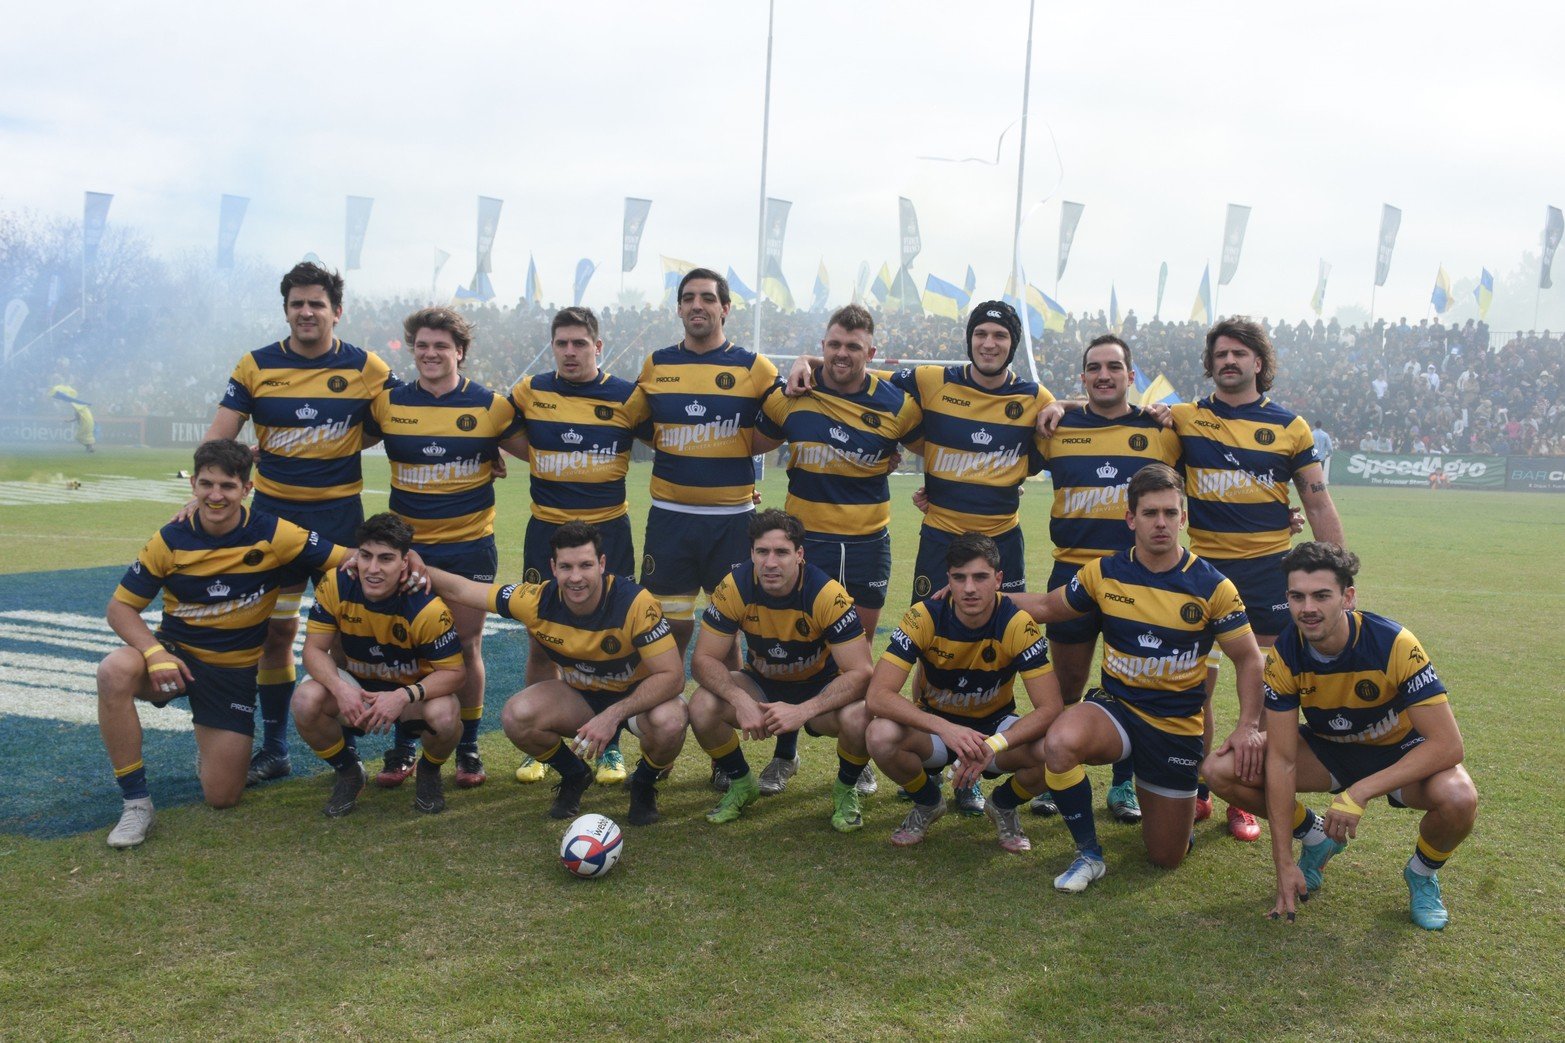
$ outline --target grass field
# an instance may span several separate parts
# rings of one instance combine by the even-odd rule
[[[1098,815],[1111,873],[1083,896],[1057,896],[1050,882],[1069,860],[1070,840],[1057,819],[1028,822],[1035,850],[1019,858],[998,850],[988,821],[946,817],[920,849],[895,850],[885,840],[904,812],[887,785],[868,802],[863,832],[839,837],[827,824],[833,756],[827,740],[803,739],[804,767],[789,789],[725,828],[707,825],[706,763],[692,739],[663,795],[664,822],[628,833],[622,864],[601,882],[570,879],[555,862],[561,827],[543,817],[549,791],[509,780],[520,755],[496,732],[483,739],[492,780],[478,791],[452,791],[447,814],[415,817],[403,796],[369,793],[348,820],[321,817],[326,782],[318,776],[253,790],[237,810],[163,806],[151,841],[131,853],[108,850],[101,830],[49,841],[23,836],[0,810],[4,913],[0,918],[0,1039],[769,1039],[1565,1039],[1565,894],[1555,793],[1558,751],[1564,749],[1565,501],[1544,495],[1334,489],[1350,540],[1365,561],[1360,604],[1405,622],[1422,638],[1450,691],[1482,803],[1477,830],[1442,875],[1453,925],[1434,935],[1410,926],[1400,870],[1411,849],[1416,818],[1378,803],[1293,927],[1265,921],[1273,881],[1267,844],[1237,845],[1215,820],[1200,825],[1193,855],[1173,874],[1149,867],[1137,832]],[[171,510],[159,502],[0,507],[0,575],[126,563]],[[0,462],[0,483],[100,475],[169,478],[188,453],[109,451],[94,457],[13,454]],[[881,639],[906,602],[915,526],[911,478],[894,481],[896,565]],[[526,507],[524,474],[501,483],[502,575],[517,574]],[[1023,502],[1035,586],[1047,576],[1046,484],[1032,484]],[[18,778],[20,718],[0,715],[0,782]],[[592,789],[583,808],[623,816],[624,794]],[[645,514],[646,470],[638,466],[629,482],[637,531]],[[491,669],[489,703],[501,702],[521,680]],[[1233,714],[1232,677],[1224,676],[1218,734]],[[782,475],[769,469],[764,499],[782,504]],[[188,759],[152,772],[155,799],[162,778],[188,770]],[[386,489],[384,461],[370,461],[368,488]],[[1107,769],[1093,769],[1099,808]]]

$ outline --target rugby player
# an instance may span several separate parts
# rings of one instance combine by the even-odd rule
[[[107,622],[125,645],[103,659],[97,669],[99,729],[124,801],[120,820],[108,836],[109,847],[126,848],[143,843],[155,816],[142,755],[142,731],[135,704],[137,698],[161,707],[176,698],[188,697],[193,717],[204,800],[215,809],[236,805],[245,786],[253,734],[256,673],[268,622],[280,592],[302,571],[332,568],[349,553],[317,534],[243,505],[251,490],[252,455],[248,447],[227,439],[206,441],[195,451],[191,487],[199,507],[187,520],[167,524],[149,540],[122,579],[107,606]],[[162,590],[164,616],[154,634],[139,615]]]
[[[523,622],[559,670],[560,676],[530,684],[509,699],[501,715],[505,733],[518,748],[560,774],[549,816],[559,820],[577,816],[583,794],[595,781],[589,762],[625,728],[641,741],[641,758],[629,781],[629,824],[649,825],[659,820],[656,787],[659,772],[673,763],[683,745],[688,716],[683,699],[684,670],[658,599],[629,579],[608,573],[601,536],[593,525],[567,521],[550,536],[552,579],[540,584],[484,585],[432,568],[436,591],[447,601],[479,608]]]
[[[1215,324],[1207,333],[1203,365],[1215,388],[1209,398],[1172,406],[1174,430],[1179,437],[1189,505],[1191,550],[1233,581],[1245,605],[1259,646],[1269,648],[1289,619],[1281,559],[1290,546],[1289,481],[1295,484],[1314,539],[1344,545],[1343,527],[1329,492],[1308,422],[1265,397],[1277,373],[1276,353],[1263,325],[1239,316]],[[1227,825],[1237,840],[1255,841],[1261,831],[1250,813],[1230,805]],[[1206,684],[1208,703],[1218,678],[1218,657],[1212,658]],[[1198,819],[1210,816],[1212,808],[1203,783],[1199,796]],[[1204,748],[1210,749],[1212,717],[1208,708]]]
[[[895,846],[920,844],[931,824],[948,810],[937,780],[942,769],[961,759],[952,783],[958,792],[976,784],[980,773],[994,778],[1001,770],[1019,773],[995,788],[983,810],[997,826],[1002,849],[1019,853],[1030,848],[1016,808],[1039,791],[1022,788],[1020,769],[1042,765],[1044,735],[1063,708],[1042,632],[1001,590],[1004,580],[999,549],[989,536],[966,532],[952,540],[946,552],[945,594],[916,602],[904,616],[875,668],[866,701],[873,718],[866,737],[876,765],[912,795],[913,807],[890,839]],[[927,682],[912,702],[899,695],[910,672],[921,664]],[[1024,717],[1017,717],[1012,683],[1019,672],[1034,709]]]
[[[603,346],[596,315],[585,307],[568,307],[557,312],[550,323],[554,372],[525,376],[511,389],[510,400],[525,424],[524,443],[529,448],[531,512],[524,539],[524,582],[539,583],[550,575],[550,538],[559,526],[573,520],[593,524],[600,534],[610,575],[635,576],[635,551],[624,486],[636,430],[651,417],[646,394],[633,383],[600,370]],[[605,784],[624,781],[626,773],[617,740],[606,747],[596,766],[596,781]],[[532,638],[526,665],[526,684],[531,685],[558,676],[544,649]],[[517,781],[532,783],[543,779],[544,767],[528,755],[517,770]]]
[[[257,442],[254,508],[287,519],[338,544],[347,546],[363,516],[361,501],[363,425],[372,401],[382,390],[400,383],[380,357],[334,338],[333,331],[342,314],[344,282],[339,274],[305,261],[284,275],[280,288],[290,333],[286,338],[244,355],[234,369],[204,440],[237,438],[247,419],[253,423]],[[298,629],[302,582],[289,585],[278,597],[262,651],[257,678],[264,740],[252,759],[247,784],[288,775],[287,718],[296,675],[293,645]]]
[[[421,590],[403,591],[400,584],[417,531],[399,515],[387,511],[367,519],[355,532],[354,576],[334,572],[318,582],[308,618],[303,661],[310,678],[298,685],[291,706],[300,735],[335,772],[333,788],[323,810],[328,817],[342,817],[352,812],[367,777],[356,747],[356,736],[402,726],[423,737],[424,749],[418,761],[413,807],[423,813],[440,813],[446,806],[440,770],[463,734],[458,699],[466,673],[459,629],[450,611],[438,597]],[[339,639],[349,677],[341,676],[332,652]]]
[[[1107,764],[1131,757],[1141,810],[1143,838],[1151,861],[1163,869],[1179,866],[1191,844],[1201,751],[1205,658],[1215,638],[1236,664],[1240,705],[1239,723],[1219,752],[1232,753],[1240,776],[1257,780],[1266,739],[1260,730],[1262,661],[1234,583],[1180,545],[1178,533],[1187,522],[1182,478],[1166,464],[1150,463],[1138,470],[1128,483],[1126,520],[1135,540],[1131,548],[1084,564],[1068,584],[1041,595],[1015,595],[1016,604],[1043,623],[1061,622],[1097,610],[1103,637],[1102,688],[1062,713],[1045,739],[1047,770],[1061,777],[1085,764]],[[1079,893],[1107,872],[1091,811],[1091,782],[1083,775],[1072,785],[1054,791],[1054,798],[1076,844],[1078,856],[1055,881],[1057,891]],[[1024,786],[1036,779],[1024,774]]]
[[[1267,655],[1264,683],[1268,726],[1263,780],[1245,779],[1236,769],[1232,752],[1214,753],[1202,768],[1213,789],[1226,800],[1269,820],[1276,868],[1276,902],[1269,916],[1294,921],[1296,904],[1321,886],[1323,868],[1358,833],[1365,807],[1383,795],[1391,806],[1423,810],[1415,849],[1402,874],[1410,892],[1410,919],[1422,929],[1440,930],[1449,922],[1436,873],[1475,826],[1477,791],[1463,764],[1463,743],[1443,685],[1419,640],[1400,623],[1357,608],[1354,581],[1360,565],[1357,556],[1333,544],[1312,541],[1295,546],[1282,560],[1291,620]],[[1324,817],[1297,801],[1298,792],[1336,794]],[[1300,839],[1302,852],[1295,863],[1291,840]]]
[[[922,410],[906,392],[866,370],[876,353],[873,316],[859,304],[848,304],[831,315],[821,345],[823,364],[812,392],[791,398],[778,386],[765,398],[757,422],[752,447],[763,453],[786,443],[789,491],[784,509],[804,523],[804,559],[841,583],[852,598],[865,634],[873,639],[885,601],[891,569],[889,474],[899,456],[899,445],[921,449]],[[779,734],[773,762],[794,760],[797,732]],[[875,792],[874,769],[867,767],[858,784],[861,795]]]
[[[526,450],[515,408],[507,398],[463,376],[460,370],[472,348],[473,328],[462,315],[448,308],[432,307],[414,312],[404,322],[404,336],[418,373],[415,382],[383,390],[372,402],[365,435],[382,440],[391,468],[390,509],[413,529],[413,547],[424,562],[483,584],[495,581],[498,561],[494,536],[495,500],[493,485],[501,448],[521,456]],[[456,750],[455,783],[464,789],[481,785],[486,778],[477,743],[484,702],[485,672],[482,654],[484,610],[452,605],[450,609],[461,643],[466,676],[457,690],[462,731]],[[402,784],[417,764],[418,718],[410,716],[409,723],[398,723],[376,784],[388,788]]]
[[[804,560],[805,529],[799,518],[773,508],[754,515],[749,524],[750,560],[734,569],[713,591],[690,662],[698,686],[690,701],[691,731],[730,783],[707,820],[716,823],[730,822],[763,793],[781,793],[797,767],[797,760],[772,760],[757,783],[743,754],[736,726],[751,740],[804,730],[837,737],[838,772],[833,787],[831,825],[840,832],[855,831],[863,825],[857,782],[869,760],[865,744],[866,711],[863,698],[871,673],[870,651],[851,597],[840,583]],[[739,632],[745,633],[746,665],[742,671],[728,668]]]

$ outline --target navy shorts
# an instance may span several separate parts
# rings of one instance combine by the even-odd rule
[[[204,663],[187,650],[159,637],[166,650],[186,665],[193,676],[193,680],[187,681],[184,695],[174,698],[188,698],[194,724],[253,737],[257,689],[257,666],[235,668],[216,666]],[[156,706],[163,707],[173,699],[151,702]]]
[[[1020,719],[1012,706],[984,718],[969,718],[924,707],[920,708],[944,720],[975,730],[987,737],[1004,731]],[[925,771],[940,771],[958,759],[950,751],[940,736],[931,733],[932,753],[924,762]],[[984,772],[984,777],[993,779],[1004,773],[992,770]]]
[[[454,544],[414,544],[413,548],[428,565],[478,583],[495,583],[498,566],[498,557],[494,538],[490,536],[477,540]]]
[[[882,608],[885,603],[891,568],[891,549],[889,533],[883,529],[880,533],[867,536],[835,538],[806,535],[804,547],[806,561],[825,572],[844,586],[857,605],[872,609]]]
[[[608,573],[629,578],[634,576],[635,556],[631,526],[627,514],[603,522],[593,523],[600,533]],[[529,519],[524,536],[524,582],[537,583],[548,581],[553,575],[551,565],[552,551],[549,541],[560,526],[533,517]]]
[[[354,547],[354,533],[364,520],[363,506],[359,497],[355,496],[324,507],[274,499],[258,492],[253,495],[253,509],[282,518],[311,531],[339,546]]]
[[[1258,635],[1274,637],[1280,633],[1290,620],[1286,592],[1286,577],[1281,564],[1284,553],[1248,559],[1204,559],[1233,582],[1244,604],[1252,630]]]
[[[649,510],[645,535],[640,584],[656,596],[663,597],[691,594],[701,590],[712,591],[730,571],[751,557],[748,524],[754,513],[752,509],[738,514],[715,515],[682,513],[653,506]]]
[[[1172,734],[1156,727],[1111,696],[1096,690],[1084,700],[1084,705],[1095,706],[1110,717],[1129,751],[1137,784],[1152,793],[1172,798],[1193,797],[1197,795],[1199,768],[1203,755],[1203,740],[1198,717],[1194,735]]]
[[[1302,723],[1298,732],[1311,751],[1332,776],[1332,793],[1338,793],[1356,783],[1392,765],[1425,741],[1424,737],[1414,728],[1396,745],[1378,746],[1359,743],[1344,743],[1332,742],[1319,736]],[[1406,807],[1398,795],[1399,790],[1387,795],[1388,802],[1396,807]]]
[[[1095,607],[1082,616],[1062,623],[1051,623],[1046,626],[1046,633],[1049,641],[1070,644],[1095,642],[1101,631],[1101,612]],[[1047,590],[1051,591],[1066,585],[1080,571],[1080,565],[1056,560],[1048,581]]]
[[[912,601],[920,601],[946,585],[948,569],[945,556],[956,535],[924,524],[920,530],[920,537],[915,566]],[[1002,592],[1016,592],[1025,590],[1025,545],[1021,527],[1017,526],[999,536],[993,538],[1001,555]]]
[[[572,686],[572,690],[584,700],[594,715],[601,713],[609,706],[632,696],[637,686],[633,685],[622,693],[613,693],[581,689]],[[635,723],[637,717],[631,717],[622,722],[616,731],[613,741],[617,742],[621,734],[628,730],[639,739],[642,735]]]
[[[811,680],[799,682],[788,682],[769,679],[747,668],[741,672],[761,690],[763,702],[778,702],[790,705],[798,705],[818,695],[836,676],[822,680]]]

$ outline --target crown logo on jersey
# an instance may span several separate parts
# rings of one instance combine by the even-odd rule
[[[768,650],[768,654],[773,658],[781,660],[787,658],[787,650],[778,643]]]
[[[313,420],[318,416],[319,412],[307,403],[294,412],[296,417],[302,420]]]
[[[383,651],[380,645],[376,644],[369,647],[368,654],[373,657],[383,657]]]
[[[218,580],[206,588],[208,595],[214,598],[225,598],[230,594],[232,589],[220,580]]]
[[[1138,635],[1137,640],[1138,644],[1143,648],[1152,649],[1158,649],[1162,647],[1163,641],[1153,633],[1151,631]]]
[[[580,445],[584,440],[582,435],[573,429],[569,429],[560,436],[561,442],[568,445]]]
[[[982,446],[988,445],[993,441],[993,437],[985,428],[981,428],[972,434],[971,439],[973,443]]]
[[[1106,480],[1112,480],[1117,477],[1118,471],[1110,462],[1105,461],[1103,465],[1097,469],[1096,473],[1099,478]]]
[[[1334,730],[1341,731],[1348,731],[1352,726],[1352,722],[1340,713],[1327,722]]]
[[[446,455],[446,449],[437,443],[431,443],[422,450],[423,454],[430,457],[440,457]]]
[[[842,443],[847,443],[850,437],[847,431],[839,426],[834,426],[829,429],[830,438]]]
[[[688,415],[694,417],[701,417],[705,415],[707,411],[706,407],[696,400],[687,405],[685,410]]]

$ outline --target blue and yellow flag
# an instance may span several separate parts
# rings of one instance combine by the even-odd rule
[[[482,302],[487,302],[493,299],[495,295],[488,273],[480,271],[475,273],[472,283],[467,287],[459,286],[455,291],[454,296],[456,300],[476,300]]]
[[[1113,333],[1118,334],[1122,324],[1117,297],[1117,290],[1111,282],[1111,292],[1109,322],[1110,329]]]
[[[1037,291],[1038,295],[1042,302],[1044,311],[1044,328],[1049,331],[1058,332],[1065,332],[1067,316],[1065,309],[1057,302],[1041,291]]]
[[[660,255],[664,276],[665,296],[664,300],[665,306],[673,306],[677,304],[677,295],[679,282],[684,275],[699,266],[691,262],[669,257],[665,255]]]
[[[578,261],[573,282],[573,305],[580,306],[587,287],[596,269],[596,264],[589,259],[583,258]]]
[[[811,311],[821,311],[825,309],[829,298],[829,276],[822,258],[819,262],[814,284],[812,288],[812,298]]]
[[[729,266],[726,273],[726,279],[729,285],[731,296],[736,297],[746,305],[752,305],[756,298],[756,292],[744,283],[733,268]]]
[[[534,306],[541,307],[542,303],[541,289],[533,256],[529,253],[529,261],[524,290],[524,298],[527,303]]]
[[[963,286],[970,299],[976,288],[977,278],[973,268],[970,264],[967,268]]]
[[[1484,267],[1478,285],[1473,291],[1478,307],[1480,320],[1485,320],[1493,298],[1493,275]]]
[[[923,308],[927,314],[936,315],[959,321],[967,309],[971,299],[969,294],[962,288],[929,274],[926,279],[926,285],[922,298]]]
[[[1205,325],[1213,322],[1210,281],[1210,264],[1204,268],[1202,279],[1192,309],[1190,321]]]
[[[1174,404],[1182,401],[1176,393],[1164,374],[1160,373],[1149,381],[1140,371],[1136,371],[1133,388],[1128,390],[1127,399],[1132,405],[1143,406],[1157,403]]]
[[[883,306],[888,298],[892,282],[892,276],[889,266],[889,262],[884,262],[869,290],[869,295],[875,300],[877,304]]]
[[[1451,308],[1454,302],[1449,276],[1441,264],[1438,269],[1431,297],[1431,302],[1437,315],[1443,314]]]

